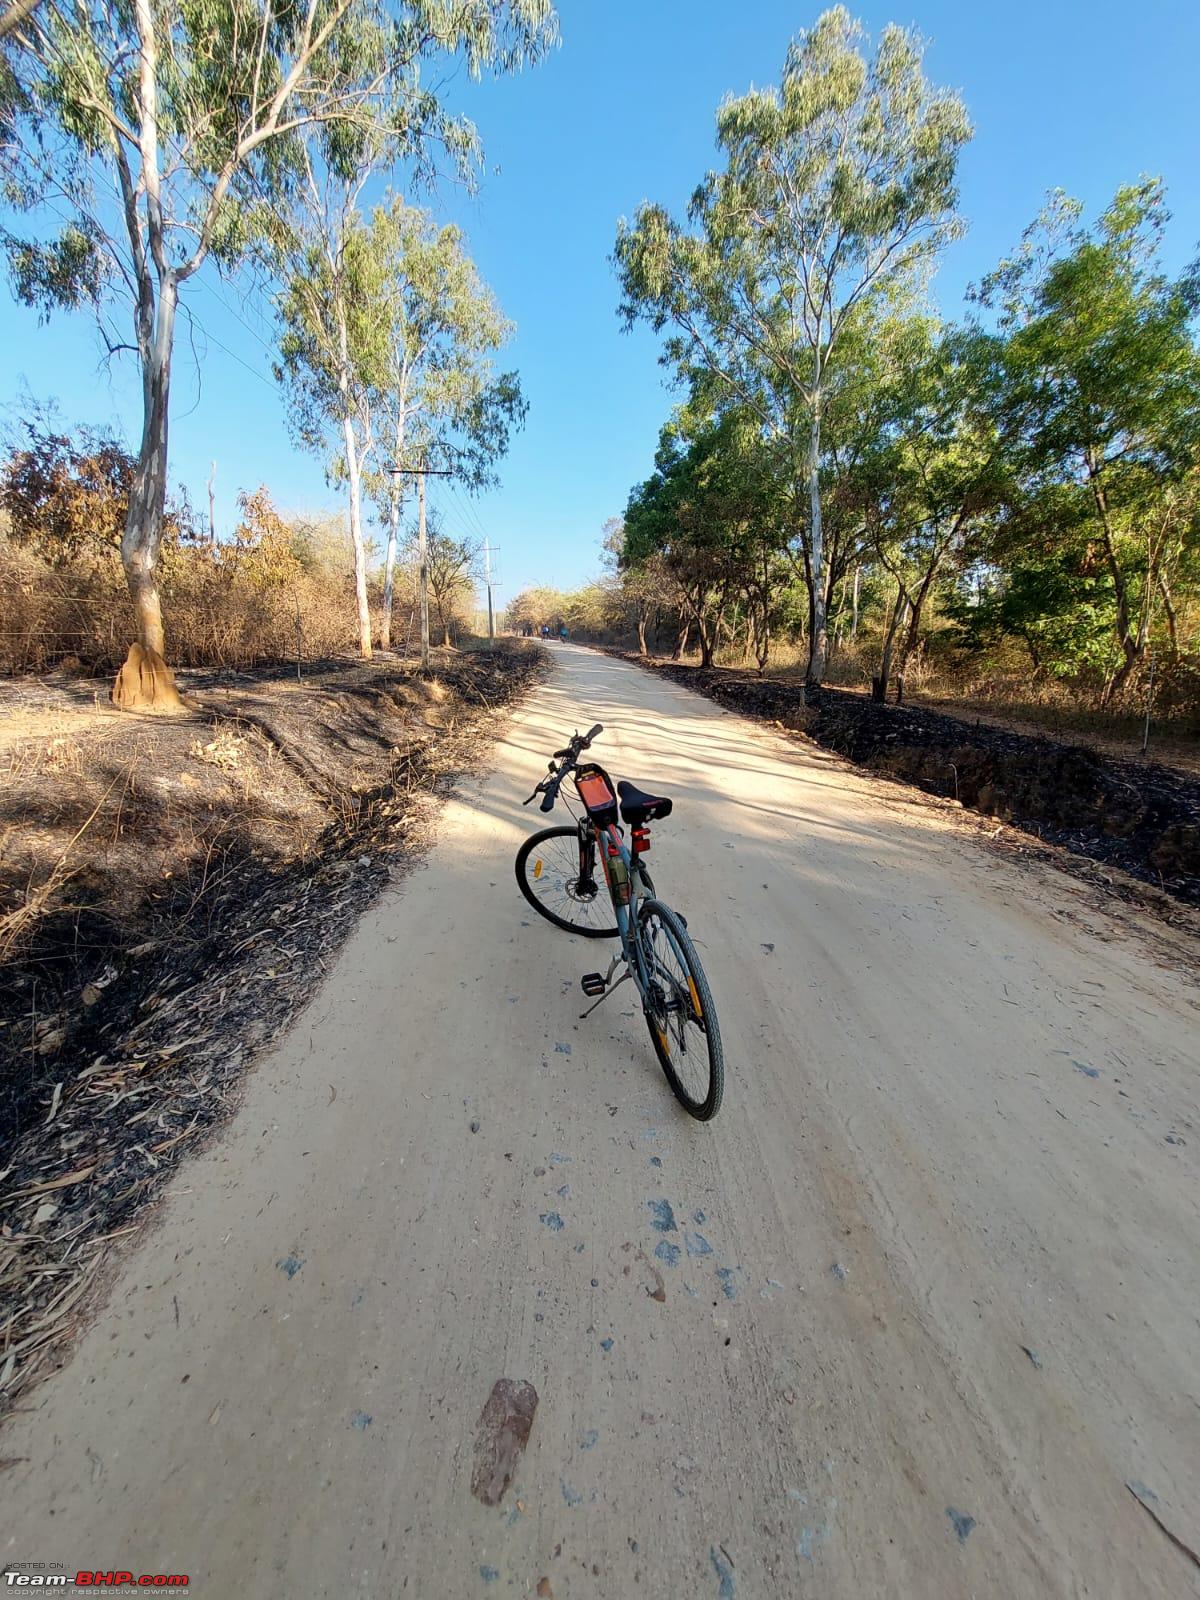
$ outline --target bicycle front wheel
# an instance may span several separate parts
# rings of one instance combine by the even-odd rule
[[[616,938],[619,934],[602,871],[593,851],[590,882],[581,875],[579,832],[578,827],[560,826],[542,831],[528,838],[518,852],[515,865],[516,875],[522,894],[538,913],[563,930],[592,938]]]
[[[711,1120],[721,1105],[724,1083],[723,1051],[714,1003],[698,954],[678,914],[659,900],[649,899],[641,903],[638,918],[638,935],[648,982],[643,1005],[652,1043],[671,1089],[687,1111],[699,1121]]]

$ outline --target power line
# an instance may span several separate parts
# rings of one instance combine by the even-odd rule
[[[208,280],[197,277],[196,281],[199,286],[205,288],[232,317],[241,324],[272,358],[276,354],[275,346],[264,338],[251,325],[223,296],[218,294],[215,288]]]
[[[273,381],[262,374],[259,370],[252,366],[208,330],[184,300],[180,298],[177,303],[179,309],[202,335],[274,391],[276,387]],[[50,201],[44,199],[41,204],[53,214],[69,225],[75,220]]]
[[[447,488],[467,525],[472,528],[475,536],[481,539],[486,538],[486,531],[474,506],[460,495],[452,483],[447,483]]]
[[[198,328],[204,338],[214,344],[226,354],[272,390],[273,394],[277,392],[276,384],[226,345],[203,325],[185,302],[179,300],[179,308],[188,318],[194,327]]]

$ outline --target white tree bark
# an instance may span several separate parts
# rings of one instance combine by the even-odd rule
[[[810,615],[811,619],[810,650],[806,681],[809,686],[819,686],[823,681],[827,656],[827,629],[822,515],[820,493],[820,442],[821,432],[820,391],[813,397],[807,469],[810,506],[809,554],[810,562]]]
[[[394,595],[394,575],[398,538],[398,529],[401,499],[398,474],[393,472],[389,500],[389,530],[386,550],[383,604],[380,638],[381,649],[391,649],[391,629]],[[404,438],[404,412],[402,406],[397,417],[394,442],[393,465],[398,468],[400,464]]]
[[[121,548],[122,560],[136,616],[139,644],[161,658],[164,654],[164,631],[155,570],[162,538],[167,478],[170,364],[177,294],[175,279],[169,271],[161,287],[154,318],[152,338],[143,359],[143,429]]]
[[[365,546],[363,535],[361,511],[361,485],[358,443],[352,417],[348,413],[343,416],[343,434],[345,446],[349,492],[350,527],[353,549],[360,652],[364,659],[370,659],[372,654],[371,624],[368,599]]]

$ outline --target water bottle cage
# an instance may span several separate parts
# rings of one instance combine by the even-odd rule
[[[606,875],[610,890],[618,904],[629,905],[631,897],[631,888],[630,875],[623,860],[620,842],[614,832],[605,839],[605,855],[607,860]]]

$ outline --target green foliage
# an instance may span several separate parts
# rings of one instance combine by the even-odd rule
[[[1061,677],[1109,699],[1139,670],[1151,645],[1182,671],[1200,622],[1200,356],[1196,348],[1197,270],[1172,280],[1158,266],[1165,211],[1159,182],[1122,189],[1093,227],[1084,226],[1081,207],[1057,194],[1022,243],[973,296],[997,315],[995,328],[941,326],[901,291],[866,295],[845,322],[823,372],[821,460],[825,586],[841,641],[854,626],[853,583],[859,574],[859,621],[881,654],[880,671],[903,673],[931,635],[977,655],[1019,640],[1037,675]],[[652,570],[658,601],[700,628],[702,657],[721,639],[737,639],[762,662],[771,636],[797,638],[813,627],[811,535],[793,536],[801,505],[794,486],[802,464],[758,408],[733,403],[711,369],[683,366],[689,396],[661,437],[653,475],[632,491],[624,522],[622,572],[629,616],[645,620],[638,589]],[[796,613],[796,574],[808,582],[808,615]]]
[[[447,152],[461,175],[468,178],[479,154],[474,128],[451,114],[421,75],[433,62],[457,55],[476,77],[486,68],[507,72],[537,59],[556,42],[556,18],[548,0],[309,0],[297,6],[276,0],[172,0],[152,8],[110,0],[74,0],[66,6],[43,6],[7,55],[10,74],[0,108],[12,136],[2,149],[10,199],[36,212],[50,193],[72,206],[102,254],[110,281],[119,286],[154,242],[173,271],[188,276],[210,251],[233,265],[303,174],[303,142],[314,129],[324,130],[324,158],[333,167],[354,164],[363,145],[386,134],[417,175],[432,173],[436,151]],[[139,68],[149,61],[152,105],[139,82]],[[126,198],[126,214],[111,203],[114,189]],[[156,211],[169,225],[158,230]]]
[[[624,610],[619,593],[613,585],[598,580],[573,591],[561,591],[546,586],[523,590],[506,607],[503,620],[505,628],[522,634],[527,628],[536,636],[544,624],[556,635],[564,623],[571,635],[598,640],[603,640],[620,632],[624,619]]]
[[[396,199],[375,211],[372,226],[377,249],[386,266],[389,286],[371,309],[382,330],[386,356],[375,386],[377,413],[386,420],[402,465],[411,465],[433,452],[439,464],[472,489],[493,483],[495,462],[506,453],[512,428],[522,424],[527,409],[515,373],[495,374],[493,360],[514,331],[465,250],[461,230],[451,225],[438,227],[427,213]]]
[[[696,188],[685,228],[658,205],[646,204],[618,231],[615,258],[622,289],[621,313],[627,324],[644,317],[657,329],[672,328],[662,358],[686,378],[703,372],[723,401],[751,414],[786,457],[785,480],[806,490],[808,505],[792,490],[791,523],[803,555],[814,627],[813,679],[819,681],[823,668],[825,606],[836,578],[826,554],[821,502],[822,420],[837,373],[837,348],[864,309],[909,294],[942,245],[957,233],[955,174],[958,152],[971,134],[966,114],[956,95],[931,89],[922,72],[922,42],[911,31],[889,26],[869,59],[862,49],[862,30],[840,6],[825,13],[789,47],[780,85],[725,102],[717,116],[718,145],[726,164]]]
[[[410,468],[433,453],[471,488],[493,482],[495,462],[508,448],[511,429],[523,420],[526,408],[515,373],[494,374],[491,360],[512,332],[465,250],[459,228],[435,225],[428,213],[393,197],[366,217],[336,204],[322,206],[303,229],[288,227],[291,276],[280,300],[282,331],[277,377],[284,384],[296,437],[307,448],[322,452],[348,412],[359,422],[364,439],[389,450],[371,481],[383,501],[393,492],[387,469],[394,464]],[[340,443],[333,444],[333,476],[341,476]]]
[[[1081,226],[1079,206],[1058,194],[1026,235],[1019,250],[982,283],[978,299],[997,308],[1007,334],[1002,423],[1026,496],[1023,523],[1037,519],[1042,539],[1059,542],[1079,570],[1102,573],[1110,628],[1109,658],[1113,687],[1118,689],[1145,651],[1158,601],[1196,540],[1196,481],[1200,466],[1200,360],[1192,330],[1200,296],[1195,268],[1172,282],[1157,261],[1167,214],[1159,180],[1121,188],[1092,230]],[[1101,653],[1089,644],[1088,660]]]
[[[46,242],[19,239],[5,230],[0,230],[0,244],[6,249],[14,293],[22,303],[38,309],[44,322],[55,307],[77,308],[98,303],[101,289],[103,265],[94,227],[70,223],[55,238]]]

